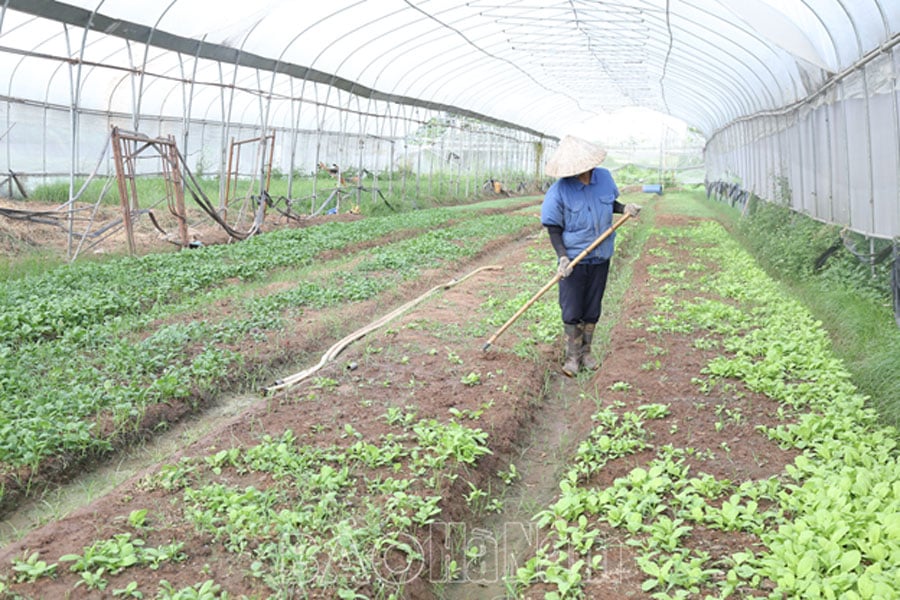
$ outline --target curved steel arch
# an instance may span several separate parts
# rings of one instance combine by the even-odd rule
[[[58,61],[49,86],[68,65],[72,138],[77,135],[77,117],[87,106],[126,100],[125,80],[89,61],[95,34],[125,40],[121,56],[141,52],[132,43],[144,43],[143,58],[132,56],[109,68],[123,68],[131,84],[132,118],[153,117],[152,110],[172,111],[177,85],[183,95],[185,137],[197,103],[205,103],[206,88],[218,96],[224,123],[230,122],[229,112],[250,116],[256,106],[264,128],[276,126],[288,106],[297,111],[290,121],[300,123],[308,115],[346,131],[414,130],[416,119],[449,112],[540,137],[563,121],[592,114],[628,103],[663,109],[701,127],[713,138],[726,124],[747,123],[742,135],[767,137],[772,134],[754,119],[818,102],[827,91],[856,91],[875,94],[876,71],[864,68],[863,53],[882,52],[894,45],[890,28],[900,22],[897,4],[874,0],[803,0],[802,20],[817,27],[811,42],[843,66],[839,73],[815,69],[753,28],[699,0],[672,1],[672,12],[664,13],[662,0],[622,0],[617,7],[607,3],[573,2],[496,1],[474,9],[469,3],[404,0],[388,14],[364,13],[339,27],[341,10],[369,3],[339,0],[325,9],[322,28],[307,36],[308,28],[279,47],[264,43],[256,55],[248,31],[237,49],[170,33],[180,30],[171,19],[176,3],[200,0],[169,0],[133,23],[99,13],[126,7],[111,0],[69,0],[91,9],[83,9],[60,0],[1,0],[0,25],[32,16],[35,32],[61,22],[70,50],[50,59]],[[566,86],[538,64],[555,52],[563,74],[597,65],[584,82]],[[617,37],[626,50],[619,51],[597,35],[603,15],[622,19],[603,31]],[[878,114],[873,102],[870,116],[854,115],[872,147],[878,134],[871,120]],[[747,161],[770,162],[781,148],[761,142]],[[27,60],[21,59],[5,83],[13,94]],[[325,44],[307,65],[300,43]],[[155,63],[156,48],[177,53],[179,61]],[[108,78],[115,93],[102,99],[91,92]],[[200,81],[209,63],[219,70],[219,80]],[[375,37],[387,32],[395,44],[377,47]],[[552,38],[567,33],[574,41],[554,47]],[[628,70],[629,51],[645,62]],[[510,95],[528,95],[532,103],[506,101]],[[28,40],[18,35],[8,37],[27,49]],[[394,26],[391,15],[401,15],[405,22]],[[590,88],[608,86],[609,96]],[[99,61],[114,63],[115,52]],[[404,71],[395,70],[405,53]],[[461,80],[472,84],[469,90],[460,87]],[[574,17],[567,25],[566,6]],[[80,51],[75,37],[83,32]],[[45,103],[53,94],[45,87]],[[423,117],[404,107],[416,107]],[[325,73],[323,65],[337,65]]]
[[[697,71],[689,70],[687,66],[683,66],[678,62],[670,61],[667,67],[668,72],[677,72],[680,76],[668,85],[682,91],[689,89],[699,88],[707,95],[717,99],[717,103],[724,108],[729,108],[731,115],[745,114],[752,111],[754,105],[753,98],[744,92],[744,88],[736,85],[736,76],[729,76],[729,72],[720,72],[718,66],[721,63],[707,62],[703,64],[711,70],[704,73],[704,78],[698,80]],[[685,115],[678,115],[689,122],[693,122],[692,111]],[[729,117],[728,113],[723,113],[723,117],[726,121]],[[712,56],[704,51],[703,55]],[[675,100],[668,100],[670,104]]]
[[[764,89],[770,101],[771,105],[778,105],[775,96],[769,88],[768,85],[754,68],[746,61],[732,52],[726,50],[725,53],[737,63],[743,66],[751,75],[755,77],[760,86]],[[733,39],[711,27],[701,25],[700,28],[707,33],[727,42],[736,44]],[[773,81],[777,84],[778,80],[762,58],[751,54],[750,56],[755,59],[769,74]],[[719,15],[705,9],[690,5],[699,12],[704,13],[716,19],[720,19]],[[748,90],[756,88],[750,82],[745,80],[745,86]],[[740,31],[752,38],[759,39],[751,35],[745,30],[741,28],[735,27],[739,31]],[[699,36],[693,35],[693,39],[705,41]],[[705,56],[712,57],[716,55],[709,53],[704,53]],[[688,44],[688,48],[698,48],[692,44]],[[732,24],[729,22],[721,19],[723,24]],[[724,61],[712,61],[723,65]],[[735,76],[742,79],[737,72],[735,72]],[[762,47],[767,47],[767,44],[761,43]],[[685,33],[693,33],[685,29]],[[686,4],[689,4],[688,0],[684,0]]]
[[[446,27],[454,31],[465,40],[467,44],[471,45],[480,52],[486,52],[472,41],[462,32],[442,22],[432,15],[414,4],[409,0],[404,0],[409,6],[422,13]],[[519,71],[526,77],[530,79],[539,87],[544,87],[542,83],[534,78],[528,73],[520,68],[513,62],[501,57],[494,57],[506,63]],[[579,104],[577,98],[571,98],[578,107]],[[547,92],[552,90],[545,88]]]
[[[468,108],[386,93],[356,83],[344,78],[308,67],[292,64],[277,64],[277,60],[246,52],[241,52],[233,48],[219,44],[203,43],[198,40],[158,31],[153,42],[155,46],[173,51],[195,53],[199,56],[223,64],[259,68],[286,73],[301,79],[307,79],[346,90],[352,87],[364,95],[370,93],[376,99],[441,111],[452,112],[502,126],[527,131],[539,136],[544,134],[524,125],[482,114]],[[90,20],[88,11],[54,0],[46,0],[36,3],[31,0],[6,0],[9,6],[18,11],[102,32],[108,35],[141,41],[146,38],[147,27],[138,23],[116,20],[99,14]]]
[[[164,8],[158,16],[154,24],[147,33],[147,38],[144,42],[144,53],[137,85],[137,89],[133,91],[135,95],[134,105],[135,109],[135,114],[134,119],[136,132],[138,130],[139,118],[143,93],[148,57],[154,33],[160,23],[167,13],[179,0],[170,0],[169,4]],[[106,0],[101,0],[101,5]]]

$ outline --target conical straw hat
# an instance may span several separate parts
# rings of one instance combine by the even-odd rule
[[[545,166],[545,171],[547,175],[560,178],[576,175],[590,170],[602,163],[606,157],[607,152],[598,146],[583,139],[569,135],[564,137],[560,144],[548,160]]]

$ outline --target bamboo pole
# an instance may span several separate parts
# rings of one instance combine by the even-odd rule
[[[545,293],[562,278],[557,274],[546,284],[528,301],[495,333],[489,339],[484,345],[482,350],[487,351],[496,339],[504,332],[529,308]],[[577,264],[605,240],[620,226],[631,217],[626,213],[625,215],[604,232],[570,262],[570,266],[573,267]]]

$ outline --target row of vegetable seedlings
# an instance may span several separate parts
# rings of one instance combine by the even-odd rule
[[[718,352],[694,379],[699,393],[706,395],[738,382],[750,391],[781,403],[775,414],[784,421],[776,426],[757,425],[756,434],[798,455],[779,475],[762,479],[721,480],[688,465],[695,453],[712,450],[652,443],[646,432],[650,420],[666,419],[671,405],[654,403],[630,407],[608,403],[595,414],[596,428],[562,481],[559,501],[535,516],[550,540],[516,573],[520,591],[539,584],[552,586],[551,597],[580,597],[602,578],[605,561],[604,545],[610,538],[625,539],[644,578],[642,589],[656,598],[723,598],[763,592],[774,598],[891,598],[900,587],[900,473],[896,450],[896,431],[882,427],[849,380],[849,374],[831,352],[825,332],[801,305],[789,298],[717,224],[710,223],[681,230],[667,230],[668,245],[692,248],[695,263],[663,262],[654,272],[655,311],[634,324],[652,335],[691,335],[694,347]],[[703,528],[758,540],[762,550],[749,547],[717,557],[691,546],[690,539]],[[652,448],[655,457],[601,489],[586,482],[613,460]],[[696,299],[677,299],[684,289],[699,294]],[[632,389],[629,381],[617,382],[618,391]],[[664,244],[659,254],[669,256]]]
[[[336,597],[401,597],[412,577],[432,577],[434,582],[452,582],[465,559],[438,564],[435,572],[419,572],[424,560],[420,530],[434,524],[454,481],[464,481],[464,501],[475,513],[502,509],[501,497],[468,481],[481,459],[490,454],[491,434],[482,424],[494,403],[483,398],[514,393],[508,390],[522,374],[485,371],[485,363],[464,364],[462,347],[472,347],[472,329],[482,334],[504,320],[521,299],[515,294],[523,287],[542,282],[551,263],[543,254],[540,265],[529,263],[526,273],[510,274],[515,285],[495,285],[477,315],[451,328],[413,321],[406,327],[429,332],[439,361],[460,370],[460,381],[473,408],[452,408],[437,416],[419,414],[414,401],[382,408],[368,400],[371,386],[407,384],[411,394],[418,389],[413,381],[365,381],[343,386],[352,372],[342,367],[315,378],[284,402],[334,404],[339,389],[348,389],[389,430],[372,437],[361,424],[321,422],[310,431],[262,435],[254,444],[230,447],[166,464],[140,482],[141,489],[171,499],[164,509],[124,506],[122,518],[110,518],[114,533],[97,539],[76,553],[60,556],[26,551],[0,579],[0,590],[26,594],[65,574],[78,587],[119,596],[156,594],[157,598],[211,598],[232,597],[224,584],[212,577],[178,590],[162,579],[155,587],[138,583],[137,570],[164,570],[204,558],[191,555],[183,537],[208,536],[221,551],[220,562],[228,561],[273,597],[322,593]],[[458,258],[507,233],[535,230],[533,216],[507,215],[475,219],[448,230],[368,251],[354,266],[357,271],[374,264],[380,277],[390,268],[411,274],[421,266],[440,265],[449,255]],[[540,322],[556,309],[549,299],[521,322],[528,333],[516,347],[524,357],[546,333]],[[375,339],[360,352],[400,366],[409,362],[399,343]],[[309,441],[319,430],[340,429],[340,442],[319,446]],[[518,477],[512,463],[496,476],[506,486]],[[402,570],[391,571],[381,560],[390,557],[401,559]],[[261,300],[280,309],[279,294]],[[410,263],[411,254],[422,255],[423,264]],[[398,334],[392,330],[382,335],[390,341]]]
[[[0,447],[5,483],[15,484],[23,469],[34,471],[52,457],[75,457],[112,448],[112,440],[138,426],[147,407],[160,402],[196,402],[226,385],[236,369],[262,367],[244,364],[244,356],[233,348],[249,337],[267,338],[292,326],[292,316],[346,302],[360,302],[416,277],[422,269],[443,266],[477,254],[492,234],[509,236],[534,224],[526,215],[482,215],[476,210],[442,209],[381,218],[270,233],[237,245],[205,248],[197,251],[77,265],[7,284],[2,290],[3,343],[0,350]],[[353,252],[355,248],[394,232],[410,231],[411,237],[370,250]],[[288,289],[273,293],[251,291],[254,285],[265,283],[267,277],[283,277]],[[231,316],[219,317],[208,308],[223,297],[238,306]],[[342,256],[323,265],[312,263],[327,250],[343,250]],[[333,267],[355,259],[354,267],[337,271]],[[23,318],[34,326],[22,327]]]

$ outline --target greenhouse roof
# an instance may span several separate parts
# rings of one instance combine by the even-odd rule
[[[142,114],[170,114],[183,109],[185,83],[217,83],[266,97],[297,98],[305,85],[337,88],[366,98],[469,115],[551,136],[577,131],[586,120],[627,107],[644,107],[679,117],[708,136],[727,124],[748,116],[814,100],[831,82],[896,44],[900,27],[900,2],[885,0],[622,0],[611,2],[579,0],[332,0],[325,2],[278,0],[168,0],[160,3],[129,0],[5,0],[0,25],[1,95],[47,103],[76,104],[84,109],[133,111],[116,105],[129,93],[138,97]],[[153,78],[154,83],[134,95],[134,73]],[[73,94],[72,75],[62,65],[80,68]]]

